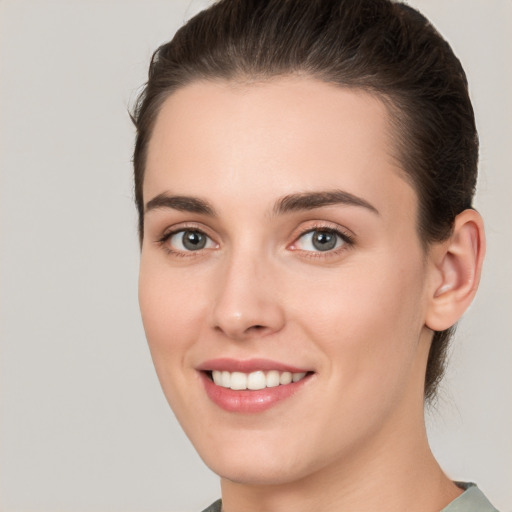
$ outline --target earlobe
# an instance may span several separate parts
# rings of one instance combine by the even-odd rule
[[[460,318],[472,301],[478,287],[485,251],[485,238],[482,218],[478,212],[468,209],[459,214],[456,218],[453,232],[450,238],[434,247],[431,255],[433,259],[431,286],[426,322],[426,326],[435,331],[442,331],[454,325]]]

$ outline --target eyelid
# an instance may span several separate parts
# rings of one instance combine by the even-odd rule
[[[338,224],[327,221],[309,221],[299,227],[292,236],[293,242],[287,245],[288,250],[300,252],[309,257],[327,257],[336,255],[349,249],[356,243],[356,235],[350,230]],[[183,222],[165,228],[160,236],[154,241],[159,245],[164,246],[169,253],[179,256],[198,256],[206,251],[218,248],[221,245],[216,241],[217,236],[211,234],[211,230],[206,226],[201,223],[193,222]],[[324,251],[314,251],[302,249],[295,247],[299,239],[305,235],[315,231],[321,231],[333,233],[340,237],[343,242],[340,247]],[[205,235],[216,247],[203,248],[196,251],[186,251],[170,248],[166,242],[173,236],[183,231],[196,231]]]
[[[306,227],[301,227],[297,233],[293,235],[293,242],[288,247],[289,250],[300,252],[310,257],[327,257],[338,254],[352,247],[355,243],[355,235],[349,230],[337,224],[323,221],[315,221]],[[342,246],[330,250],[322,251],[314,251],[297,248],[295,246],[300,239],[306,235],[315,231],[332,233],[340,237],[343,242]]]
[[[207,251],[218,247],[219,245],[215,239],[209,232],[210,230],[197,223],[184,222],[173,226],[167,227],[159,237],[154,241],[159,245],[164,246],[167,251],[171,254],[179,256],[197,256],[205,251]],[[172,237],[181,232],[185,232],[187,231],[192,231],[200,233],[207,237],[216,247],[211,247],[199,249],[196,251],[189,251],[171,248],[168,243]]]
[[[213,240],[214,236],[211,229],[207,226],[200,222],[188,221],[180,222],[175,224],[169,225],[159,231],[162,234],[156,235],[159,240],[169,237],[171,235],[181,231],[188,231],[186,230],[202,232]]]

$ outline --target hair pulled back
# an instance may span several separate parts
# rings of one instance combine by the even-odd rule
[[[173,39],[156,50],[151,61],[148,80],[136,103],[132,116],[137,132],[133,159],[135,176],[135,198],[139,216],[139,235],[143,238],[144,207],[142,190],[148,145],[157,116],[165,99],[176,90],[194,81],[222,79],[240,81],[264,80],[275,77],[296,74],[308,76],[343,87],[356,88],[376,95],[386,104],[394,132],[395,148],[405,176],[415,188],[419,199],[418,232],[426,248],[429,243],[443,240],[450,236],[456,215],[471,206],[477,179],[478,138],[464,70],[448,44],[420,13],[406,5],[388,0],[220,0],[188,21],[175,35]],[[434,334],[428,360],[425,383],[425,399],[434,398],[436,388],[443,375],[448,342],[453,332],[453,328]]]

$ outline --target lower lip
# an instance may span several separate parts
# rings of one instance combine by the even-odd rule
[[[299,381],[284,385],[256,390],[234,390],[216,385],[208,376],[205,372],[200,372],[201,378],[207,394],[210,399],[219,407],[229,412],[248,413],[253,413],[262,412],[269,409],[280,402],[292,396],[301,389],[305,382],[309,380],[312,375],[308,375]]]

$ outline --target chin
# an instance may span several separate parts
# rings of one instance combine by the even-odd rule
[[[304,457],[304,451],[299,459],[300,447],[289,446],[283,449],[285,443],[281,443],[281,449],[270,450],[262,443],[253,443],[240,448],[234,445],[211,451],[211,445],[205,454],[199,446],[199,453],[205,463],[211,470],[222,478],[239,484],[259,486],[270,485],[281,485],[295,482],[319,470],[323,462],[316,457]]]
[[[263,465],[245,461],[245,463],[229,464],[215,463],[208,467],[222,478],[238,484],[256,486],[279,485],[288,484],[296,481],[306,476],[307,472],[303,472],[285,467],[277,461],[269,464]]]

